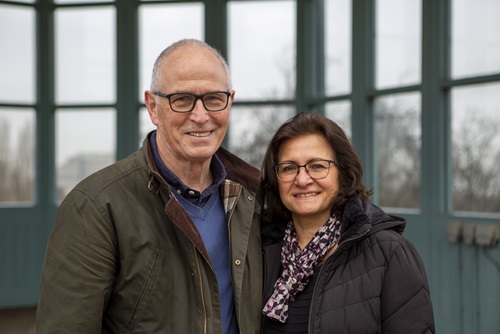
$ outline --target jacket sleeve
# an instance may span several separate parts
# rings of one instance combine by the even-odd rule
[[[98,207],[90,198],[78,190],[74,190],[67,197],[61,205],[48,244],[42,273],[39,304],[37,312],[37,333],[41,334],[46,333],[101,333],[102,317],[113,286],[116,267],[116,238],[110,219],[102,208]]]
[[[411,334],[435,333],[433,312],[425,269],[422,261],[415,247],[407,240],[403,239],[402,243],[395,247],[389,259],[381,296],[381,306],[382,328],[381,332],[385,334],[398,334],[402,333]]]

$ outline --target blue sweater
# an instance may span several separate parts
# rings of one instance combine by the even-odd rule
[[[221,302],[221,309],[223,329],[223,334],[238,334],[238,328],[235,314],[234,303],[233,290],[230,273],[229,235],[227,221],[222,201],[219,192],[212,194],[206,204],[201,208],[196,206],[180,195],[174,192],[175,196],[190,216],[197,227],[200,234],[203,240],[208,253],[217,278]]]
[[[173,193],[179,202],[190,216],[197,228],[202,238],[217,278],[220,297],[223,332],[222,334],[238,334],[238,327],[235,313],[234,294],[230,274],[229,234],[227,221],[219,189],[227,174],[220,160],[214,155],[211,165],[211,170],[215,182],[201,193],[188,187],[174,174],[168,169],[159,156],[156,141],[156,132],[150,138],[153,156],[160,173],[173,189]]]

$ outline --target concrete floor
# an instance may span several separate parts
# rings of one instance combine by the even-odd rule
[[[13,309],[0,309],[0,334],[36,334],[35,324],[35,320],[36,306],[31,308]]]

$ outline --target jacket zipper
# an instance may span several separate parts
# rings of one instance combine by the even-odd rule
[[[204,325],[203,332],[205,334],[207,333],[207,323],[206,304],[204,298],[204,293],[203,282],[200,265],[198,257],[197,250],[196,246],[193,243],[193,248],[196,261],[196,263],[198,271],[199,282],[200,286],[200,292],[203,310],[204,322],[203,320]]]
[[[344,240],[333,253],[322,265],[317,277],[316,282],[320,282],[320,278],[326,265],[326,263],[334,258],[336,253],[337,253],[349,243],[364,237],[364,236],[370,232],[370,229],[369,229],[357,236]],[[309,311],[308,328],[308,333],[311,334],[312,332],[311,328],[312,324],[312,319],[313,315],[312,311],[314,302],[316,298],[318,288],[318,284],[316,284],[313,290],[313,294],[311,298],[311,303]]]

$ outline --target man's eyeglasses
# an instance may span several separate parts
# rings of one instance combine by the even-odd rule
[[[325,178],[329,173],[331,163],[336,164],[336,162],[332,160],[318,159],[314,160],[310,161],[303,165],[299,165],[293,162],[284,162],[276,165],[275,170],[278,179],[284,182],[294,181],[299,172],[301,167],[303,167],[312,179],[320,179]]]
[[[159,92],[152,92],[156,95],[168,99],[172,111],[180,113],[186,113],[191,112],[194,108],[199,98],[202,102],[206,110],[211,112],[215,112],[223,110],[227,107],[229,98],[231,94],[230,92],[222,91],[217,91],[215,92],[211,92],[201,95],[197,95],[189,93],[180,93],[166,94]]]

